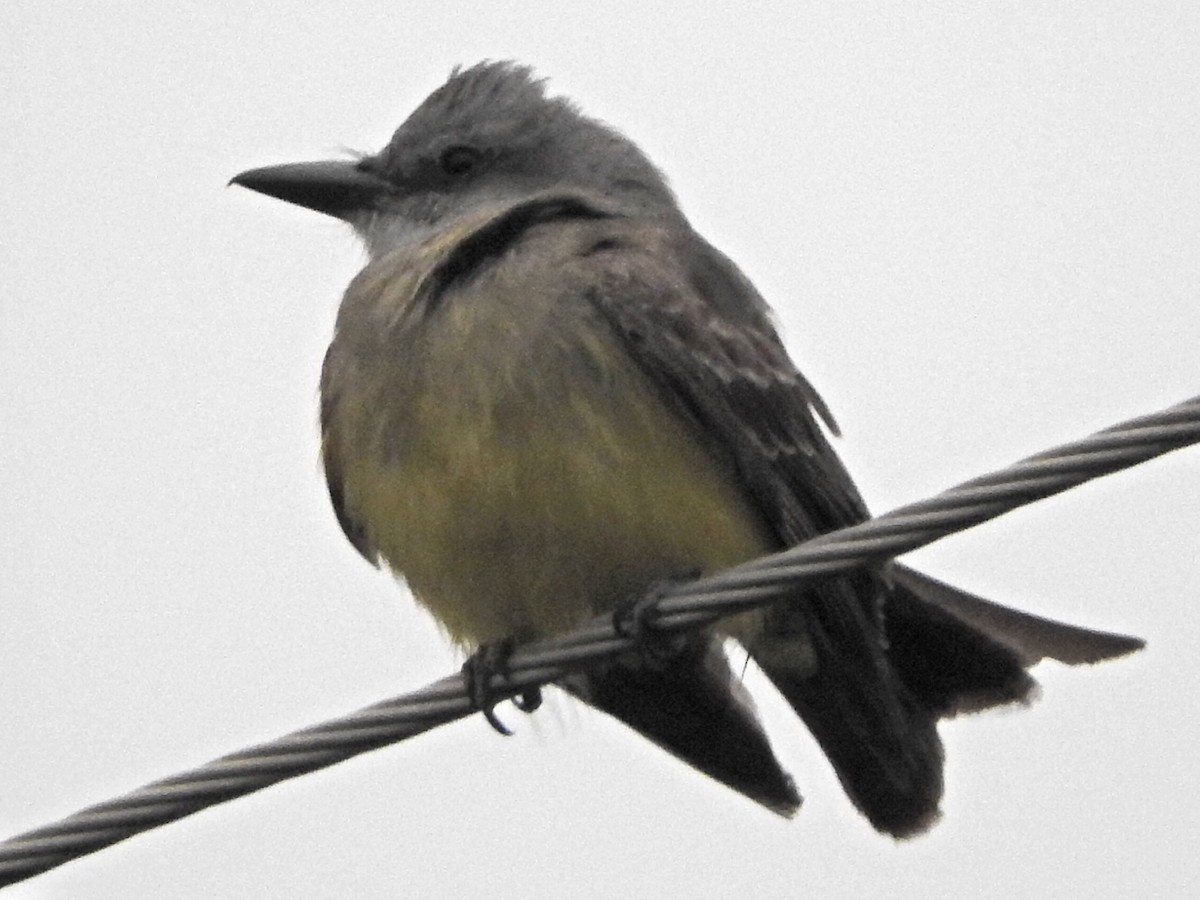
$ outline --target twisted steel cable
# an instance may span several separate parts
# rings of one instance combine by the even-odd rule
[[[665,590],[646,614],[653,629],[670,632],[693,628],[794,592],[796,584],[879,563],[1037,500],[1200,441],[1200,396],[1170,408],[1108,428],[1089,437],[1028,458],[1002,470],[965,482],[936,496],[721,572]],[[348,715],[215,760],[196,769],[143,786],[121,797],[89,807],[60,821],[14,837],[0,845],[0,888],[190,814],[420,733],[476,711],[461,674],[453,674],[409,694],[371,705]],[[523,646],[512,654],[505,673],[491,678],[496,699],[513,696],[621,652],[636,648],[637,638],[617,631],[611,617],[600,617],[572,634]]]

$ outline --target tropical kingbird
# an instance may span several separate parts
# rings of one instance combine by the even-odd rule
[[[821,398],[790,361],[762,298],[732,262],[692,229],[662,175],[632,141],[547,91],[530,69],[508,62],[487,62],[456,71],[407,118],[382,152],[350,160],[281,165],[243,172],[233,182],[349,222],[366,245],[370,260],[345,293],[321,378],[322,454],[332,503],[345,534],[367,561],[387,563],[460,646],[471,649],[560,634],[667,581],[718,570],[866,519],[867,508],[823,431],[837,429]],[[563,686],[708,774],[778,812],[791,815],[801,798],[770,747],[751,700],[726,659],[723,641],[736,637],[799,714],[830,760],[847,794],[877,829],[899,837],[915,833],[937,818],[944,755],[935,724],[944,716],[1025,699],[1034,684],[1025,669],[1042,657],[1088,663],[1140,648],[1137,639],[1074,628],[993,605],[898,565],[846,574],[797,591],[798,598],[734,617],[696,635],[671,660],[621,659],[564,682]]]

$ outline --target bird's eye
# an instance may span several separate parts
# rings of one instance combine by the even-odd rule
[[[474,147],[463,145],[454,145],[444,150],[440,155],[438,163],[443,172],[453,177],[459,177],[468,174],[478,168],[483,158],[481,151]]]

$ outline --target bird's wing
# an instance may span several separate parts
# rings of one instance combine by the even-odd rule
[[[731,454],[764,516],[785,546],[864,520],[869,515],[860,494],[822,430],[819,419],[836,433],[836,427],[822,399],[791,361],[770,320],[764,303],[748,280],[721,254],[693,233],[629,223],[628,251],[598,270],[591,298],[623,339],[627,350],[673,405],[697,419],[705,435]]]
[[[734,461],[746,490],[783,547],[865,519],[866,506],[822,430],[819,417],[831,422],[817,393],[792,364],[756,291],[731,263],[689,230],[631,222],[610,226],[610,256],[597,262],[588,293],[647,377],[658,386],[668,405],[697,422],[697,437]],[[910,694],[888,659],[883,613],[888,590],[876,572],[860,570],[802,588],[803,602],[781,602],[767,607],[744,639],[747,648],[818,739],[848,794],[878,829],[905,836],[925,828],[936,816],[941,791],[942,748],[935,729],[937,713]],[[1009,654],[1002,652],[1013,692],[1026,691],[1028,679]]]
[[[751,285],[729,261],[691,231],[642,222],[620,220],[595,226],[607,229],[610,253],[598,254],[587,282],[587,296],[618,335],[628,354],[659,389],[667,405],[696,423],[698,440],[708,442],[718,454],[732,459],[746,490],[782,548],[865,519],[869,515],[860,494],[823,431],[820,419],[833,430],[833,421],[817,392],[793,365],[770,320],[765,304]],[[834,632],[859,636],[877,631],[875,598],[854,596],[850,605],[836,578],[813,590],[816,595],[829,594],[818,615]]]

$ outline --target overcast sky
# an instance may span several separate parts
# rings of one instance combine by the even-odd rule
[[[317,465],[316,380],[340,293],[363,257],[340,224],[224,184],[244,168],[375,148],[456,63],[512,57],[534,65],[555,90],[626,131],[666,170],[695,226],[739,262],[778,311],[790,351],[836,412],[845,437],[838,445],[874,509],[881,512],[1048,447],[1200,393],[1200,10],[1182,2],[998,4],[987,13],[905,2],[694,5],[674,13],[616,1],[573,12],[558,3],[328,3],[86,4],[87,14],[24,0],[0,6],[0,746],[0,835],[12,835],[208,759],[425,684],[460,664],[432,623],[391,579],[363,564],[338,531]],[[1174,897],[1198,884],[1200,449],[1191,449],[1047,501],[913,555],[925,570],[1006,603],[1149,640],[1141,656],[1091,669],[1039,668],[1044,695],[1033,708],[948,723],[945,819],[926,836],[900,844],[875,834],[854,811],[800,723],[751,675],[776,745],[807,799],[788,823],[703,778],[603,717],[557,695],[532,719],[501,708],[518,736],[504,741],[476,717],[129,840],[6,892],[14,898],[614,897]]]

